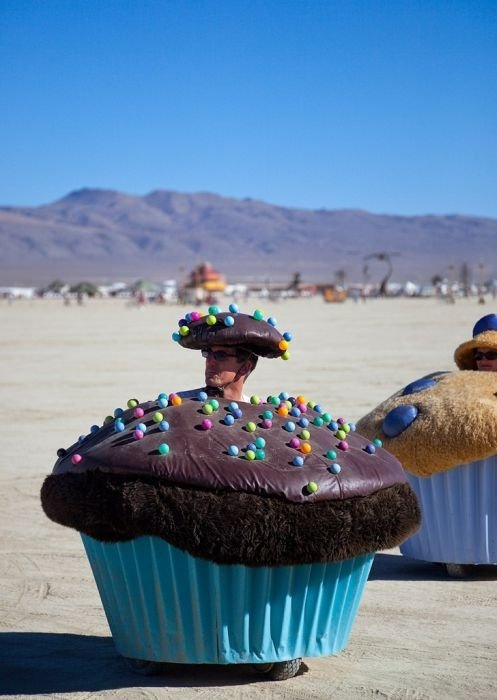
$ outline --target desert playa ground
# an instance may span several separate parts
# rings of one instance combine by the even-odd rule
[[[44,477],[51,471],[59,447],[68,445],[133,395],[145,401],[160,393],[200,386],[202,379],[201,357],[174,344],[170,337],[178,318],[190,309],[176,306],[133,307],[120,300],[89,300],[82,306],[65,306],[58,300],[0,302],[2,408],[2,454],[0,476],[0,695],[11,698],[107,698],[250,699],[384,698],[412,700],[497,697],[497,575],[491,569],[464,580],[449,579],[441,566],[408,559],[395,550],[377,554],[347,649],[334,657],[305,659],[302,673],[289,681],[269,682],[243,667],[176,666],[157,678],[132,675],[117,655],[79,535],[48,520],[40,509],[39,492]],[[250,380],[249,393],[299,392],[353,421],[405,384],[432,371],[453,369],[452,350],[470,335],[473,324],[482,314],[497,310],[497,302],[489,299],[483,308],[474,300],[461,299],[451,306],[437,299],[393,299],[327,304],[316,298],[268,304],[252,298],[242,310],[250,312],[259,307],[278,318],[278,329],[294,332],[291,361],[263,360]]]

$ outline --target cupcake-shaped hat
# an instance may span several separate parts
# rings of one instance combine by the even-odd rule
[[[486,348],[497,351],[497,314],[488,314],[480,319],[475,325],[473,329],[473,338],[459,345],[455,351],[454,355],[454,359],[459,369],[466,370],[472,370],[476,369],[474,357],[474,350],[479,347]]]
[[[179,330],[173,333],[173,339],[183,347],[196,350],[204,350],[214,345],[233,346],[246,350],[258,356],[273,358],[289,359],[289,343],[292,337],[288,331],[282,334],[275,328],[276,320],[270,316],[266,321],[262,312],[258,309],[251,315],[239,313],[238,308],[235,304],[231,304],[228,312],[221,312],[217,306],[210,306],[206,315],[193,311],[179,321]]]

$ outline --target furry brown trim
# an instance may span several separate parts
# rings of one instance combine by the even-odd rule
[[[71,473],[47,476],[41,490],[42,507],[49,518],[60,524],[71,527],[100,541],[124,541],[146,535],[158,536],[190,554],[222,564],[242,564],[248,566],[274,566],[345,560],[361,554],[394,547],[414,533],[420,527],[420,513],[416,497],[408,484],[395,485],[368,496],[340,501],[325,501],[306,504],[294,504],[279,499],[238,492],[214,492],[184,488],[149,477],[136,477],[108,474],[96,471],[78,474]]]

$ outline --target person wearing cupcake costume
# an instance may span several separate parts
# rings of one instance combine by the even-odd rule
[[[497,372],[497,314],[488,314],[478,320],[473,329],[472,339],[461,344],[456,350],[454,356],[458,369]]]
[[[471,564],[497,565],[497,314],[488,314],[478,320],[473,329],[472,338],[460,344],[453,354],[458,370],[449,372],[435,372],[411,382],[381,403],[357,422],[357,429],[371,439],[378,437],[387,449],[399,459],[407,473],[409,482],[418,497],[422,512],[422,526],[416,534],[401,545],[401,552],[412,558],[444,564],[449,575],[460,576],[471,572]]]
[[[255,365],[252,356],[288,359],[291,334],[277,332],[274,319],[264,319],[260,310],[246,316],[231,305],[228,313],[211,306],[205,316],[193,311],[184,317],[172,337],[182,346],[206,354],[206,389],[219,391],[217,398],[209,398],[207,391],[170,393],[161,392],[155,400],[140,402],[134,399],[67,449],[59,449],[56,464],[40,490],[43,512],[53,521],[80,531],[117,649],[134,671],[145,673],[159,672],[161,663],[252,664],[269,679],[282,680],[297,674],[302,658],[339,653],[346,645],[375,552],[396,546],[419,528],[420,516],[417,500],[396,457],[356,432],[354,424],[298,394],[284,392],[238,404],[241,384]]]
[[[217,306],[209,306],[208,313],[204,315],[194,312],[187,314],[186,318],[179,321],[179,331],[172,334],[174,339],[183,347],[201,351],[202,355],[205,359],[205,388],[177,392],[183,398],[191,398],[203,391],[209,396],[220,396],[229,400],[248,402],[249,398],[244,392],[245,383],[251,373],[255,369],[259,357],[289,359],[288,345],[291,338],[291,333],[282,334],[275,328],[276,320],[270,316],[266,321],[261,311],[257,310],[251,315],[240,313],[236,304],[231,304],[228,313],[221,312]]]

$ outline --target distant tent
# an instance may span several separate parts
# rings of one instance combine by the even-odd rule
[[[140,279],[131,285],[131,291],[135,293],[141,291],[147,293],[154,293],[158,290],[158,285],[148,280],[144,279]]]
[[[93,297],[99,294],[99,291],[97,286],[89,282],[85,281],[81,281],[75,285],[71,286],[69,291],[76,294],[81,295],[85,294],[91,297]]]

